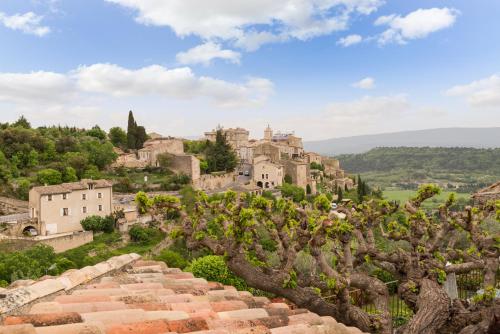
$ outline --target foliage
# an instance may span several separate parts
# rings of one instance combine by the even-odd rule
[[[232,286],[241,291],[250,289],[243,279],[239,278],[230,270],[225,262],[223,257],[219,256],[209,255],[195,259],[194,259],[186,270],[192,272],[194,276],[204,278],[209,281],[219,282],[219,283]]]
[[[127,134],[122,128],[118,127],[114,127],[109,130],[109,138],[112,144],[116,147],[123,149],[127,148]]]
[[[311,162],[310,167],[312,169],[317,170],[324,171],[324,166],[320,164],[315,162]]]
[[[62,179],[62,175],[59,171],[52,169],[43,169],[37,173],[37,179],[39,184],[45,185],[54,185],[61,184],[63,180]]]
[[[110,233],[114,231],[115,227],[115,220],[112,216],[108,216],[104,217],[93,215],[95,216],[90,216],[82,220],[81,224],[85,231],[101,232]]]
[[[206,159],[208,166],[208,172],[218,172],[223,171],[230,172],[234,170],[237,164],[237,157],[235,152],[227,141],[226,137],[221,130],[217,130],[216,139],[215,143],[209,143],[206,152]]]
[[[147,139],[146,129],[142,126],[139,126],[135,120],[132,111],[129,111],[128,121],[127,134],[127,147],[130,149],[139,149],[143,148],[144,143]]]
[[[306,195],[304,189],[303,189],[299,187],[288,183],[284,183],[281,187],[281,193],[283,197],[293,199],[294,202],[298,203],[304,200]]]
[[[149,243],[154,239],[157,234],[157,230],[153,228],[149,227],[144,227],[137,225],[135,225],[129,230],[129,234],[133,242],[141,243],[145,244]]]
[[[174,251],[168,249],[164,249],[155,259],[155,260],[164,262],[171,268],[178,268],[183,269],[188,265],[188,261],[180,254]]]
[[[284,179],[284,183],[291,184],[293,183],[293,179],[292,179],[291,175],[287,174],[285,174]]]

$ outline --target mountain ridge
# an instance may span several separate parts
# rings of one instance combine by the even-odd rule
[[[315,141],[305,141],[304,146],[305,150],[315,152],[324,155],[333,156],[341,154],[350,154],[363,153],[378,147],[459,147],[482,148],[495,148],[500,147],[500,127],[477,128],[473,128],[453,127],[455,128],[440,128],[420,130],[405,131],[377,134],[335,138]]]

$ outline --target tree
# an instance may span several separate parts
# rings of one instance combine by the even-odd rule
[[[329,315],[346,324],[355,326],[366,332],[392,333],[388,288],[380,277],[365,270],[369,266],[387,271],[399,280],[398,294],[416,315],[405,325],[397,330],[401,333],[458,333],[467,326],[471,326],[464,333],[486,333],[486,331],[475,331],[489,326],[500,305],[492,296],[495,274],[499,267],[498,235],[484,234],[482,221],[492,219],[500,223],[500,201],[478,208],[467,207],[464,212],[451,210],[454,200],[452,195],[440,208],[438,214],[424,212],[421,205],[439,192],[437,187],[429,185],[421,188],[415,197],[402,208],[382,200],[372,200],[358,204],[340,205],[337,211],[345,214],[346,219],[340,219],[330,212],[326,200],[320,199],[313,205],[296,205],[291,200],[281,199],[274,202],[261,197],[249,197],[228,192],[220,200],[212,201],[200,191],[197,196],[196,210],[189,215],[181,211],[182,232],[190,249],[207,248],[215,255],[223,256],[229,269],[252,287],[287,298],[299,307],[304,307],[321,315]],[[447,274],[468,272],[475,269],[484,271],[484,294],[476,298],[474,304],[458,300],[451,301],[441,285]],[[375,304],[377,313],[368,313],[351,303],[350,293],[352,289],[363,290],[370,304]],[[266,250],[263,244],[264,236],[274,240],[272,252]],[[457,242],[464,233],[468,236],[468,243],[461,248]],[[389,250],[380,248],[381,243],[399,245]],[[392,220],[395,214],[402,215],[402,219]]]
[[[144,144],[148,138],[148,136],[146,132],[146,129],[142,126],[137,126],[136,129],[136,143],[135,145],[136,149],[140,149],[143,148]]]
[[[19,119],[14,123],[13,122],[12,127],[21,127],[27,129],[31,129],[31,125],[28,120],[23,116],[25,115],[21,115]]]
[[[312,191],[310,184],[307,184],[306,189],[306,194],[309,195],[313,192]]]
[[[123,149],[127,148],[127,142],[128,142],[127,138],[127,134],[124,130],[119,127],[114,127],[109,130],[109,136],[110,140],[115,147],[118,147]]]
[[[52,169],[43,169],[37,173],[37,179],[39,183],[43,185],[47,184],[48,185],[55,185],[60,184],[64,181],[62,179],[62,175],[59,171]]]
[[[76,171],[73,167],[66,167],[64,170],[63,177],[63,181],[66,182],[74,182],[78,181],[78,177]]]
[[[238,163],[236,153],[227,141],[226,137],[219,128],[216,135],[216,139],[215,143],[211,143],[207,148],[206,155],[206,160],[208,164],[208,168],[209,172],[219,172],[221,171],[232,172],[235,168]]]
[[[284,178],[284,182],[287,184],[291,184],[293,183],[293,179],[292,179],[291,175],[287,174],[285,174]]]
[[[127,145],[129,149],[136,149],[137,137],[137,124],[135,121],[132,111],[129,111],[128,121],[127,134]]]
[[[95,125],[93,128],[87,131],[87,135],[98,139],[101,140],[105,140],[107,136],[106,132],[101,129],[98,125]]]
[[[104,217],[93,215],[95,216],[90,216],[84,219],[80,222],[85,231],[101,232],[110,233],[114,231],[115,227],[115,220],[112,216],[108,216]]]
[[[281,193],[283,197],[287,198],[291,198],[294,202],[299,203],[304,200],[305,200],[306,194],[303,188],[290,184],[286,183],[282,185],[281,189]]]

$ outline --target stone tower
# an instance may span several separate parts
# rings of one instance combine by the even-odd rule
[[[264,140],[266,141],[270,141],[272,140],[273,132],[269,125],[268,125],[266,129],[264,131]]]

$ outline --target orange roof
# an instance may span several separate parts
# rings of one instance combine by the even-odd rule
[[[340,324],[330,317],[321,317],[304,309],[294,309],[284,302],[273,302],[265,297],[254,297],[250,293],[199,278],[175,268],[168,268],[163,262],[141,261],[136,254],[127,254],[107,261],[92,267],[68,271],[58,278],[39,281],[29,286],[3,291],[4,298],[0,298],[0,319],[4,318],[0,330],[1,334],[60,334],[69,333],[116,334],[128,333],[145,334],[171,333],[224,334],[236,333],[243,334],[334,333],[358,334],[362,332],[357,329]]]

